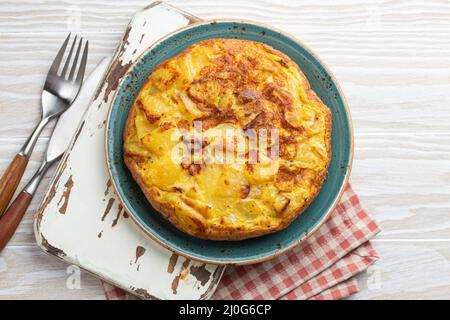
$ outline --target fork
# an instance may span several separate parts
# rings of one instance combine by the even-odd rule
[[[88,41],[85,42],[84,48],[79,66],[77,71],[78,62],[80,55],[82,46],[83,38],[80,39],[73,60],[71,59],[77,42],[77,36],[75,36],[61,72],[58,72],[71,36],[70,32],[57,54],[48,72],[41,96],[41,104],[42,110],[40,122],[37,125],[19,152],[14,158],[0,179],[0,217],[2,216],[14,193],[22,177],[37,140],[40,134],[49,121],[63,113],[74,101],[82,85],[86,66],[88,50]]]

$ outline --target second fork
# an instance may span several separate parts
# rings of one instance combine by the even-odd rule
[[[42,131],[49,121],[63,113],[72,103],[75,99],[81,87],[86,67],[88,50],[88,41],[85,42],[83,51],[80,63],[78,63],[84,38],[79,39],[77,47],[77,36],[75,36],[61,72],[58,72],[71,36],[69,33],[57,54],[49,70],[43,89],[41,97],[41,103],[42,111],[40,121],[19,152],[14,158],[0,179],[0,217],[2,216],[20,182],[28,162],[37,140]],[[74,58],[72,57],[75,47],[77,48]]]

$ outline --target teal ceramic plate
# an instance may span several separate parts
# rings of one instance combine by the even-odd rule
[[[176,31],[160,40],[146,51],[132,67],[120,85],[112,105],[107,122],[106,143],[106,152],[108,164],[114,187],[124,206],[141,228],[151,237],[165,247],[179,254],[193,259],[216,264],[248,264],[264,261],[284,252],[301,243],[323,223],[336,205],[347,182],[351,166],[353,150],[353,143],[351,119],[344,97],[336,81],[326,67],[308,48],[292,37],[270,27],[247,21],[221,20],[217,21],[203,21]],[[306,75],[313,89],[332,112],[332,156],[327,178],[319,194],[313,202],[288,228],[275,233],[252,239],[240,241],[218,241],[204,240],[189,236],[178,230],[156,212],[148,202],[123,162],[122,151],[124,126],[131,106],[142,85],[154,68],[162,62],[178,54],[192,44],[208,38],[234,38],[252,40],[265,43],[286,54],[297,63]]]

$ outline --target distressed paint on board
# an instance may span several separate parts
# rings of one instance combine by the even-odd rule
[[[212,295],[225,268],[193,261],[178,256],[157,244],[145,235],[135,223],[130,219],[114,193],[107,172],[104,150],[104,125],[106,116],[119,82],[135,59],[155,41],[162,36],[199,19],[166,4],[154,3],[136,14],[129,25],[91,104],[87,113],[72,142],[70,149],[63,157],[47,193],[36,214],[34,226],[37,241],[41,248],[67,262],[81,267],[113,284],[145,299],[207,299]]]

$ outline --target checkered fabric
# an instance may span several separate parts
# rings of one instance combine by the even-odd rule
[[[316,276],[307,281],[280,298],[284,300],[295,300],[315,298],[319,295],[324,293],[325,291],[339,287],[340,288],[350,279],[355,281],[355,286],[356,291],[354,293],[358,291],[357,283],[353,276],[363,271],[374,262],[378,257],[369,242],[367,242],[362,245],[348,254],[328,268],[323,271]]]
[[[102,280],[101,282],[102,284],[106,300],[126,300],[128,295],[125,291],[119,288],[113,286],[107,283]]]
[[[352,278],[345,281],[329,289],[325,290],[319,294],[310,298],[312,300],[337,300],[345,298],[349,296],[358,292],[359,291],[358,284],[356,278]]]
[[[283,299],[287,300],[304,299],[341,299],[359,291],[355,275],[363,271],[379,258],[368,240],[380,231],[377,224],[361,207],[359,199],[349,184],[346,189],[339,203],[327,222],[315,233],[301,245],[286,253],[268,261],[257,264],[227,268],[212,299],[253,299],[257,300],[268,299]],[[105,286],[105,293],[106,299],[125,299],[127,294],[122,290]]]

